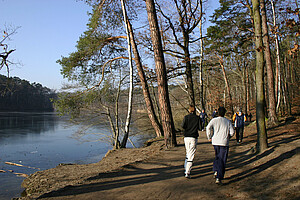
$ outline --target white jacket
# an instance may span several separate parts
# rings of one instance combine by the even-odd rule
[[[231,121],[223,117],[216,117],[218,118],[213,118],[209,123],[206,128],[206,132],[208,140],[212,139],[212,145],[227,146],[229,146],[229,140],[233,135],[234,137],[234,129],[232,124]]]

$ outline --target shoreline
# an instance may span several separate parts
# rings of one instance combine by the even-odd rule
[[[237,145],[235,138],[231,138],[229,155],[225,178],[222,186],[217,186],[213,177],[212,165],[214,158],[214,151],[204,132],[200,132],[195,158],[191,175],[191,179],[186,179],[183,175],[183,166],[185,155],[183,136],[177,135],[178,147],[164,149],[164,142],[162,138],[148,142],[148,146],[134,149],[122,149],[110,151],[100,162],[86,165],[61,165],[51,169],[35,173],[23,182],[23,186],[26,187],[27,197],[17,198],[26,200],[33,199],[65,200],[82,199],[113,199],[118,200],[131,199],[172,199],[176,200],[187,199],[198,199],[229,200],[233,199],[248,200],[264,198],[265,199],[300,199],[300,182],[298,178],[300,176],[298,168],[300,161],[300,134],[299,129],[300,117],[282,119],[277,126],[268,129],[268,138],[269,147],[266,151],[259,153],[247,153],[255,146],[257,137],[256,128],[253,123],[246,127],[243,143]]]
[[[143,147],[135,148],[128,148],[113,150],[109,150],[105,155],[100,161],[96,163],[86,164],[74,164],[62,163],[53,168],[48,169],[36,172],[30,175],[23,181],[21,185],[24,189],[21,197],[13,198],[14,199],[24,200],[37,198],[43,194],[65,187],[70,186],[74,186],[82,184],[86,180],[93,177],[97,176],[100,174],[104,174],[120,170],[123,167],[127,165],[140,162],[146,160],[151,157],[157,155],[164,147],[164,138],[155,138],[147,141]]]

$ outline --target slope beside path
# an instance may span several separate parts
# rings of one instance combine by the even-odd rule
[[[137,149],[129,149],[112,152],[99,163],[87,165],[64,165],[34,174],[25,180],[23,184],[31,195],[21,199],[104,199],[124,200],[142,199],[212,199],[300,199],[300,151],[300,117],[283,120],[280,125],[268,130],[269,149],[260,154],[250,154],[249,150],[256,144],[256,127],[254,123],[246,127],[244,141],[241,145],[237,145],[233,137],[230,142],[230,151],[226,169],[225,178],[222,186],[216,185],[213,178],[212,165],[214,157],[214,151],[212,146],[206,139],[205,132],[201,132],[193,165],[191,179],[185,179],[183,165],[185,157],[185,150],[182,136],[177,136],[178,146],[167,150],[163,149],[163,141],[156,141],[148,147]]]

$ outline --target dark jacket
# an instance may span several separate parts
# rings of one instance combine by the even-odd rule
[[[205,121],[208,116],[207,115],[205,112],[201,112],[199,116],[202,121]]]
[[[199,116],[193,113],[191,113],[185,116],[182,125],[183,130],[184,128],[184,137],[191,137],[198,138],[199,135],[198,130],[201,130],[201,122]]]

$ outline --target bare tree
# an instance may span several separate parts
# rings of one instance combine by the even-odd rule
[[[17,33],[17,30],[19,27],[16,28],[5,28],[5,30],[0,30],[3,34],[3,37],[1,41],[0,42],[0,46],[3,47],[3,51],[0,52],[0,70],[2,70],[5,66],[7,73],[8,78],[9,76],[10,69],[9,66],[16,63],[11,62],[8,57],[9,57],[11,53],[12,53],[17,49],[10,49],[8,43],[7,43],[11,36]]]
[[[175,13],[165,13],[160,5],[159,10],[162,15],[167,21],[167,26],[170,28],[174,38],[174,43],[180,48],[182,52],[176,52],[173,50],[165,50],[167,51],[171,51],[178,57],[182,59],[182,62],[185,67],[185,71],[187,87],[186,89],[188,92],[189,98],[189,102],[191,105],[195,105],[195,98],[193,82],[192,67],[192,58],[190,49],[190,45],[195,42],[202,38],[193,39],[191,35],[195,29],[199,24],[203,14],[200,8],[202,5],[199,0],[191,1],[184,0],[182,1],[177,0],[173,0],[175,8],[174,9]]]

